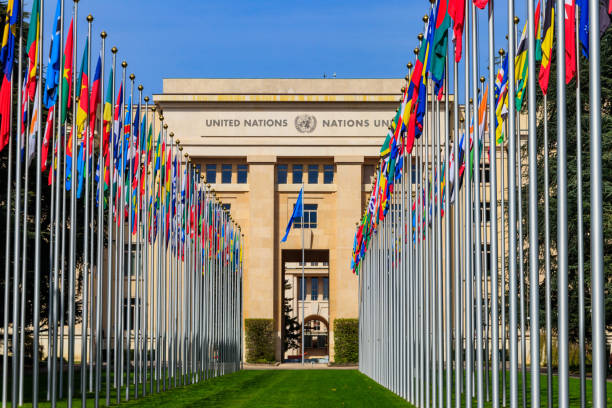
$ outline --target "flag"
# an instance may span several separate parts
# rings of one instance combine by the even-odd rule
[[[66,120],[68,107],[69,109],[71,105],[72,81],[72,75],[73,63],[72,59],[73,55],[73,19],[71,21],[64,51],[64,66],[62,80],[62,104],[61,123],[63,124]]]
[[[536,46],[535,55],[536,61],[541,61],[542,56],[541,45],[542,40],[541,33],[541,28],[540,24],[541,16],[541,0],[538,0],[537,6],[535,12],[535,20],[534,18],[535,26],[534,24],[535,30],[535,36]]]
[[[448,12],[453,21],[453,29],[455,45],[455,61],[458,62],[461,60],[462,52],[462,38],[464,25],[465,15],[465,0],[449,0],[448,7]]]
[[[113,71],[111,67],[107,88],[103,110],[103,152],[106,157],[108,153],[108,145],[111,131],[112,111],[112,103],[113,81]]]
[[[611,24],[612,6],[612,0],[611,0],[607,8],[604,1],[600,0],[599,23],[600,37],[602,37],[610,25]]]
[[[542,43],[542,60],[538,77],[538,81],[544,95],[547,94],[550,72],[553,47],[554,23],[554,0],[546,0],[544,15],[544,24],[543,29],[544,35]]]
[[[28,35],[26,48],[28,55],[28,64],[26,86],[28,98],[31,102],[35,98],[37,69],[38,61],[38,39],[40,31],[39,10],[39,6],[40,0],[33,0],[32,9],[30,17],[30,23],[28,31]]]
[[[12,97],[12,88],[11,84],[16,40],[15,34],[17,31],[17,25],[20,19],[20,0],[9,0],[7,7],[7,14],[6,14],[0,54],[0,63],[4,73],[0,90],[0,152],[8,143],[10,128],[10,117]]]
[[[88,70],[88,63],[87,59],[88,55],[88,39],[86,39],[85,48],[84,46],[81,68],[81,76],[76,88],[80,90],[79,102],[77,110],[76,122],[77,132],[77,137],[79,137],[83,134],[85,123],[89,109]]]
[[[38,104],[39,106],[39,94],[40,86],[39,84],[35,90],[34,111],[33,111],[29,128],[28,143],[28,158],[27,163],[28,167],[33,158],[36,150],[37,144],[37,134],[39,130],[38,119],[40,114]]]
[[[575,30],[575,0],[565,0],[564,8],[565,8],[564,22],[565,30],[565,53],[566,75],[566,84],[568,84],[573,78],[576,73],[576,65],[577,61],[576,57]]]
[[[90,95],[89,108],[90,123],[89,125],[90,133],[92,136],[96,127],[96,122],[97,108],[100,102],[100,93],[101,63],[101,57],[100,55],[97,61],[94,77],[92,84],[91,97]]]
[[[433,38],[433,51],[431,59],[431,72],[434,80],[437,84],[443,82],[444,73],[447,50],[448,30],[451,25],[451,20],[447,8],[447,0],[439,0],[437,6],[437,12],[435,26],[435,32]]]
[[[43,96],[43,102],[46,108],[50,108],[55,104],[57,97],[57,89],[59,82],[60,67],[61,45],[60,31],[61,25],[61,2],[64,0],[58,0],[54,19],[55,24],[50,47],[45,86],[45,92]]]
[[[294,206],[293,211],[286,228],[286,232],[284,236],[281,240],[281,242],[286,242],[288,236],[292,226],[295,220],[303,217],[303,186],[300,191],[296,202]],[[303,224],[302,227],[303,229]]]
[[[45,129],[44,137],[41,148],[41,172],[46,171],[47,167],[47,161],[49,145],[52,133],[53,133],[53,127],[54,107],[49,108],[46,122]]]
[[[484,9],[487,5],[488,4],[488,0],[474,0],[474,5],[480,9]]]
[[[65,155],[66,165],[66,189],[68,192],[71,188],[72,174],[73,153],[72,144],[73,138],[73,134],[74,126],[70,132],[68,140],[66,144],[66,151]]]
[[[517,50],[515,60],[515,69],[517,86],[516,91],[516,110],[520,111],[527,86],[528,74],[528,36],[529,34],[527,29],[528,25],[526,21]]]

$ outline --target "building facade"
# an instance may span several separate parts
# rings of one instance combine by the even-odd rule
[[[180,143],[242,228],[246,239],[244,291],[244,318],[273,318],[276,335],[276,358],[280,360],[300,351],[284,353],[282,349],[283,323],[282,309],[284,297],[291,298],[293,313],[301,318],[300,289],[302,234],[304,238],[306,273],[305,321],[310,337],[304,341],[312,356],[333,358],[333,323],[336,318],[358,318],[358,278],[351,273],[350,260],[355,226],[362,214],[381,145],[398,104],[403,79],[165,79],[162,93],[153,97]],[[286,243],[280,243],[302,184],[304,188],[305,215],[290,232]],[[293,289],[284,290],[286,279]]]

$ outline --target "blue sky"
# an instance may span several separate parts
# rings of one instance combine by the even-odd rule
[[[422,16],[428,12],[430,2],[425,0],[330,1],[314,0],[281,1],[277,0],[245,1],[190,0],[174,1],[148,0],[81,0],[79,4],[77,60],[79,64],[87,30],[86,14],[93,14],[92,67],[99,52],[101,30],[107,31],[107,52],[113,45],[119,48],[118,59],[128,61],[128,73],[136,74],[136,82],[144,85],[146,94],[162,92],[162,79],[170,77],[291,77],[319,78],[336,74],[338,78],[377,78],[402,77],[407,74],[406,63],[414,60],[413,48],[418,45],[416,35],[423,30]],[[485,73],[487,65],[487,11],[478,11],[479,47],[479,75]],[[498,1],[495,6],[496,50],[502,47],[507,30],[507,2]],[[45,0],[45,64],[48,53],[51,25],[57,0]],[[514,13],[521,18],[519,34],[526,17],[526,2],[519,0]],[[72,14],[72,0],[64,0],[66,15]],[[32,0],[25,0],[25,10],[30,11]]]

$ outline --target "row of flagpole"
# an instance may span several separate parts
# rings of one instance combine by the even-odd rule
[[[126,82],[127,62],[121,62],[121,83],[117,91],[117,47],[112,47],[108,86],[104,88],[106,60],[106,31],[100,33],[101,49],[92,83],[90,79],[93,16],[87,16],[88,27],[80,74],[76,74],[77,52],[78,0],[73,0],[72,20],[64,44],[65,0],[58,0],[45,76],[42,59],[44,0],[33,0],[27,46],[28,68],[23,71],[23,13],[21,0],[8,1],[0,60],[4,74],[0,97],[0,152],[6,146],[6,200],[2,391],[2,406],[21,406],[30,394],[32,404],[37,407],[42,386],[40,364],[46,358],[46,398],[54,406],[66,396],[69,408],[79,394],[84,408],[88,397],[93,397],[97,407],[103,395],[108,406],[114,393],[118,404],[124,391],[125,400],[239,370],[242,362],[242,290],[244,234],[222,204],[165,122],[162,110],[142,97],[143,85],[135,86],[135,75],[131,73],[129,96]],[[28,185],[31,170],[36,173],[34,221],[28,213],[29,196]],[[33,340],[32,372],[26,370],[24,344],[31,331]],[[47,316],[41,316],[41,282],[48,282]],[[81,337],[80,364],[75,363],[77,335]],[[35,229],[33,250],[27,247],[33,223]],[[26,316],[26,302],[32,301],[33,316]],[[32,390],[25,390],[25,377],[32,376]],[[40,260],[48,256],[50,269],[44,270]],[[48,186],[42,183],[43,171],[49,171]],[[28,262],[34,258],[32,282]],[[39,346],[46,346],[46,356],[39,354]],[[33,287],[33,299],[27,299],[29,287]],[[48,254],[42,252],[42,245],[48,245]],[[47,158],[50,149],[52,157],[49,165]]]
[[[433,0],[429,15],[424,17],[426,35],[420,34],[415,64],[409,63],[400,105],[385,140],[367,208],[357,228],[351,265],[359,277],[359,368],[365,374],[417,406],[483,406],[490,401],[494,407],[545,404],[570,407],[569,312],[578,314],[580,406],[606,407],[606,355],[603,252],[600,38],[609,26],[612,3],[587,0],[526,1],[528,18],[518,44],[514,0],[507,1],[508,52],[501,49],[497,73],[494,40],[495,18],[493,0]],[[576,77],[576,151],[578,287],[568,283],[568,175],[566,85]],[[590,229],[590,287],[585,287],[581,134],[580,51],[589,59]],[[556,148],[549,152],[547,92],[553,52],[553,36],[556,42]],[[478,11],[487,7],[488,47],[478,46]],[[551,246],[549,194],[556,196],[557,247]],[[586,338],[585,290],[591,294],[591,339]],[[550,190],[548,154],[556,155],[556,190]],[[592,355],[592,395],[587,396],[587,341]],[[479,55],[487,55],[487,76],[478,77]],[[557,282],[554,288],[551,276],[551,256],[557,259]],[[569,310],[569,290],[578,296],[578,310]],[[540,378],[540,361],[546,363],[546,396]],[[544,187],[538,184],[539,157],[543,157]],[[538,229],[538,209],[544,206],[544,232]],[[452,69],[455,98],[449,97],[448,80]],[[553,342],[558,348],[557,371],[553,372]],[[543,151],[539,150],[536,129],[543,129]],[[553,330],[552,307],[558,309],[557,328]],[[459,78],[458,67],[463,58],[465,78]],[[542,91],[542,101],[536,93],[536,78]],[[545,302],[540,299],[540,284],[544,285]],[[553,394],[553,377],[557,377],[557,395]],[[521,129],[521,118],[527,118],[527,129]],[[462,110],[458,99],[460,90],[464,95]],[[544,328],[540,328],[541,308],[544,312]],[[545,344],[540,345],[540,334],[545,334]],[[454,41],[447,40],[451,27]],[[552,304],[554,290],[558,304]],[[541,60],[538,74],[535,63]],[[527,204],[523,213],[524,194]]]

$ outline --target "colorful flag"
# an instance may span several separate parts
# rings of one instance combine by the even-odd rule
[[[538,77],[538,81],[544,95],[547,94],[550,74],[551,62],[553,47],[554,23],[554,0],[546,0],[544,15],[544,24],[543,29],[544,35],[542,43],[542,60]]]
[[[535,55],[536,61],[541,61],[542,55],[541,47],[542,39],[542,33],[540,24],[541,20],[541,0],[538,0],[537,6],[535,12],[535,17],[534,21],[536,46]]]
[[[448,38],[448,30],[451,25],[451,20],[447,8],[447,0],[439,0],[437,6],[437,11],[435,25],[435,32],[433,38],[433,51],[431,59],[431,72],[434,80],[437,84],[443,82],[446,57],[448,48],[447,44]]]
[[[564,8],[565,8],[564,22],[565,30],[565,53],[566,75],[566,85],[572,80],[576,73],[576,66],[577,60],[576,56],[575,31],[575,0],[565,0]]]
[[[30,23],[28,31],[28,35],[26,48],[28,55],[27,82],[26,83],[27,94],[30,101],[34,100],[35,96],[38,59],[38,40],[40,31],[39,8],[40,0],[33,0],[32,9],[30,16]]]
[[[49,145],[53,131],[54,106],[52,106],[48,111],[45,129],[44,137],[41,148],[41,172],[46,171],[47,167],[47,161]]]
[[[61,23],[61,4],[62,0],[58,0],[54,19],[55,24],[50,47],[49,60],[48,62],[45,86],[45,92],[43,96],[43,102],[46,108],[51,108],[55,104],[57,97],[57,89],[59,82],[60,69],[61,45],[60,33]]]
[[[462,52],[462,38],[464,26],[465,14],[465,0],[449,0],[448,7],[448,12],[453,21],[453,27],[455,46],[455,61],[458,62],[461,60]]]
[[[90,121],[89,125],[90,133],[93,136],[94,131],[96,127],[96,123],[97,109],[100,103],[100,91],[101,83],[100,85],[101,71],[101,57],[100,55],[97,61],[94,77],[92,83],[92,87],[91,94],[89,104],[89,113]]]
[[[27,165],[29,165],[35,154],[37,145],[37,135],[39,130],[38,119],[40,114],[39,109],[39,94],[40,86],[39,84],[35,90],[34,111],[33,111],[29,128],[28,143],[28,156]]]
[[[12,88],[11,83],[15,49],[16,39],[15,35],[20,16],[20,0],[9,0],[7,7],[0,53],[0,64],[3,70],[2,84],[0,90],[0,152],[8,144],[10,131],[10,117],[12,98]]]
[[[524,27],[516,54],[515,61],[515,70],[517,87],[516,92],[516,110],[520,111],[522,107],[522,104],[527,86],[528,74],[528,34],[527,26],[528,28],[527,21]]]
[[[84,46],[81,68],[81,76],[79,81],[77,84],[77,88],[80,92],[79,101],[76,118],[77,136],[80,138],[84,131],[85,124],[89,110],[88,69],[88,39],[86,39],[85,48]]]
[[[113,81],[113,71],[111,67],[106,93],[104,105],[103,110],[103,151],[105,156],[109,155],[108,154],[108,147],[111,130],[111,123],[113,118],[112,113],[112,103]]]
[[[72,75],[73,63],[72,59],[73,55],[73,19],[71,21],[64,51],[64,66],[62,80],[62,104],[61,123],[63,124],[66,120],[68,107],[69,109],[71,105],[72,81]]]

